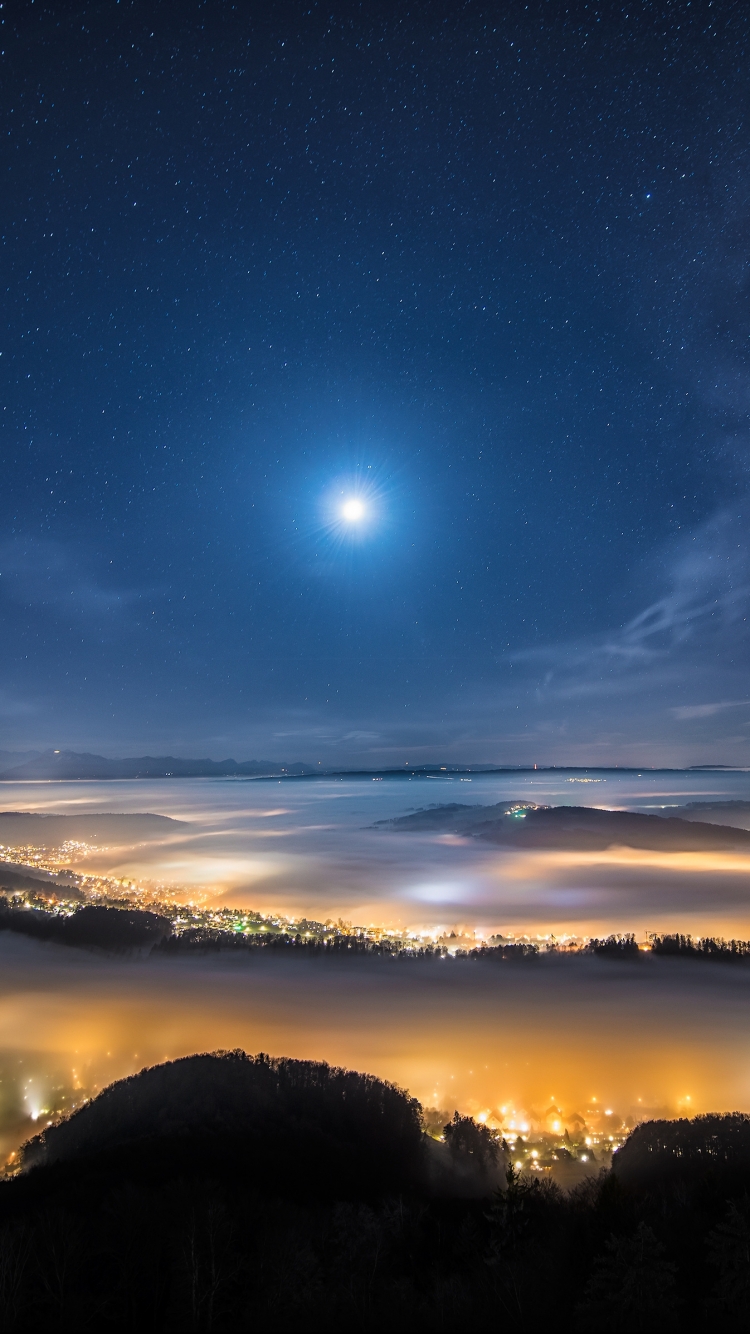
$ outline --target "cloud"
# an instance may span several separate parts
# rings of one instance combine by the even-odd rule
[[[736,700],[677,707],[672,709],[672,713],[679,720],[685,720],[712,717],[725,710],[750,704],[750,700]]]
[[[641,572],[642,581],[654,583],[654,569],[661,571],[662,592],[622,626],[600,634],[511,654],[510,662],[543,672],[536,688],[544,695],[569,698],[578,695],[597,695],[620,692],[643,681],[644,675],[653,682],[679,684],[688,666],[698,670],[703,662],[715,675],[722,670],[721,654],[727,667],[734,651],[748,637],[747,614],[750,597],[750,565],[745,538],[745,518],[740,508],[718,512],[697,529],[652,556]],[[726,704],[695,706],[707,710],[703,715],[683,713],[681,717],[704,716],[735,704],[732,700]]]

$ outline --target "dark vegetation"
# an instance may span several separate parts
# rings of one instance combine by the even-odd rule
[[[549,807],[523,803],[504,802],[493,806],[439,805],[380,823],[394,829],[416,832],[442,831],[480,838],[499,845],[528,848],[568,849],[587,851],[603,850],[614,844],[649,850],[685,851],[730,849],[750,846],[750,831],[704,821],[622,811],[570,806]]]
[[[750,942],[738,940],[729,941],[708,937],[695,941],[689,935],[673,934],[653,938],[652,949],[655,954],[710,961],[725,962],[746,962],[750,957]]]
[[[399,941],[375,940],[363,933],[337,934],[322,940],[282,931],[248,933],[201,926],[175,933],[169,919],[153,912],[114,906],[84,905],[68,915],[28,906],[19,898],[0,898],[0,931],[6,930],[58,944],[118,952],[145,948],[158,957],[177,957],[226,952],[251,956],[258,953],[315,958],[342,959],[367,956],[404,960],[426,960],[445,957],[448,952],[443,945],[402,945]],[[548,957],[571,957],[590,954],[609,959],[627,961],[644,960],[644,955],[633,934],[614,934],[604,939],[593,939],[579,947],[546,945],[544,949],[532,942],[503,943],[455,950],[455,959],[503,963],[529,963]],[[744,964],[750,961],[750,942],[707,937],[695,940],[689,935],[651,935],[648,955],[712,962]]]
[[[341,934],[322,940],[306,939],[301,934],[282,932],[267,933],[255,932],[247,934],[215,928],[195,927],[164,938],[155,948],[155,952],[166,956],[224,951],[253,953],[261,950],[266,953],[295,954],[311,957],[324,957],[339,958],[366,955],[370,956],[416,958],[434,958],[443,956],[446,952],[441,946],[417,945],[404,949],[395,941],[374,940],[363,933]]]
[[[0,930],[9,930],[59,944],[119,951],[153,945],[171,931],[171,922],[155,913],[94,905],[84,906],[67,916],[37,909],[12,906],[0,902]]]
[[[678,934],[651,934],[648,953],[653,955],[723,963],[743,963],[750,960],[750,941],[734,940],[727,941],[713,937],[705,937],[694,940],[690,935]],[[591,952],[598,956],[615,959],[632,960],[642,957],[644,952],[639,948],[634,935],[630,934],[613,934],[604,939],[591,939],[584,948],[585,952]]]
[[[595,954],[602,957],[633,960],[639,956],[639,948],[633,934],[625,934],[623,935],[612,935],[602,940],[594,938],[588,943],[588,949]]]
[[[320,1064],[225,1053],[180,1060],[123,1081],[28,1146],[22,1174],[0,1185],[0,1325],[5,1329],[218,1330],[670,1330],[745,1330],[750,1312],[750,1118],[738,1115],[642,1124],[615,1157],[615,1167],[566,1194],[548,1180],[522,1177],[506,1164],[499,1188],[462,1198],[448,1169],[435,1175],[417,1103],[391,1084]],[[507,1164],[508,1154],[492,1132],[456,1114],[435,1149],[458,1169],[467,1161]]]
[[[750,961],[750,941],[728,940],[712,937],[694,939],[689,935],[678,934],[650,935],[648,949],[641,949],[632,933],[610,935],[604,939],[592,938],[583,946],[556,948],[554,944],[545,946],[544,955],[570,956],[584,954],[593,954],[598,957],[632,962],[650,955],[723,963],[744,963]],[[456,951],[456,957],[505,961],[517,961],[539,958],[543,953],[538,945],[529,942],[480,947],[467,951]]]
[[[456,1110],[452,1119],[444,1128],[444,1138],[452,1158],[459,1161],[466,1157],[473,1158],[484,1171],[492,1164],[497,1164],[500,1153],[501,1144],[498,1134],[485,1125],[478,1123],[470,1116],[463,1116]]]
[[[541,953],[540,947],[536,944],[531,942],[520,942],[516,943],[505,943],[497,945],[485,945],[466,950],[457,949],[455,953],[455,958],[483,959],[501,962],[518,962],[538,959]]]
[[[306,1187],[316,1198],[397,1190],[413,1185],[420,1168],[421,1110],[417,1102],[394,1086],[376,1078],[314,1062],[246,1055],[243,1051],[189,1057],[151,1068],[113,1085],[66,1120],[30,1140],[23,1153],[25,1165],[65,1163],[107,1153],[135,1144],[184,1160],[216,1161],[216,1147],[220,1145],[220,1156],[231,1158],[231,1172],[248,1172],[257,1184],[294,1187],[304,1162]]]

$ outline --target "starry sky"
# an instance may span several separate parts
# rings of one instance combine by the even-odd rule
[[[749,764],[747,515],[750,198],[749,11],[743,3],[579,3],[247,4],[216,0],[107,0],[86,4],[7,1],[0,9],[2,317],[0,332],[0,745],[376,765],[427,762]],[[365,518],[347,524],[340,506],[357,497]]]

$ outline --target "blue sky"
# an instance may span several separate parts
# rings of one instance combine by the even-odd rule
[[[0,715],[5,748],[54,745],[116,753],[165,752],[376,764],[444,758],[496,762],[748,763],[747,620],[747,13],[743,5],[485,6],[470,4],[267,6],[262,15],[232,4],[112,3],[5,7],[1,223],[5,296],[1,344]],[[344,526],[337,507],[351,493],[367,501],[367,523]]]

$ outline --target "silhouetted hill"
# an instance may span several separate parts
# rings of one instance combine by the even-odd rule
[[[105,844],[132,844],[165,838],[170,832],[177,832],[188,827],[187,823],[170,817],[151,813],[96,813],[68,815],[53,815],[19,811],[0,811],[0,844],[7,846],[29,845],[39,847],[58,846],[68,840]]]
[[[511,1165],[494,1194],[475,1199],[437,1196],[412,1169],[421,1158],[418,1104],[391,1084],[317,1063],[247,1056],[241,1052],[186,1058],[121,1082],[27,1147],[23,1172],[0,1184],[0,1321],[5,1329],[211,1330],[549,1330],[736,1331],[748,1328],[750,1204],[747,1194],[747,1118],[737,1115],[639,1126],[618,1154],[614,1171],[593,1176],[567,1195],[541,1175],[520,1176]],[[494,1158],[506,1152],[488,1129],[456,1114],[446,1128],[445,1157]],[[675,1175],[673,1166],[697,1161],[698,1173]]]
[[[679,818],[574,806],[545,807],[528,804],[503,802],[493,806],[440,805],[380,823],[399,830],[419,832],[448,832],[480,838],[499,845],[527,848],[602,850],[614,844],[652,850],[682,851],[691,850],[725,850],[750,847],[750,831],[726,826],[695,822]]]
[[[20,751],[11,751],[0,748],[0,771],[11,767],[15,767],[37,758],[42,753],[38,750]]]
[[[0,931],[8,930],[58,944],[118,951],[138,948],[155,944],[171,932],[171,924],[168,919],[152,912],[95,905],[83,906],[67,917],[37,909],[9,905],[0,902]]]
[[[75,883],[65,878],[65,872],[37,870],[36,866],[32,868],[23,863],[9,862],[0,862],[0,890],[8,890],[16,894],[41,894],[46,898],[69,899],[80,899],[84,897]],[[29,870],[33,870],[33,875],[28,874]],[[6,853],[9,848],[3,848]]]
[[[40,875],[30,876],[23,870],[0,863],[0,891],[39,895],[49,898],[53,897],[58,899],[75,900],[83,897],[77,887],[60,879],[44,878]]]
[[[683,1187],[700,1187],[733,1195],[750,1188],[750,1116],[742,1113],[701,1115],[692,1119],[656,1120],[639,1124],[613,1158],[613,1171],[621,1184],[631,1188],[648,1189],[681,1183]]]
[[[185,759],[169,756],[110,759],[94,754],[50,750],[22,764],[5,768],[0,774],[0,781],[47,780],[98,780],[134,778],[236,776],[276,776],[309,773],[313,772],[312,767],[297,763],[285,766],[278,763],[264,760],[240,762],[233,760]]]
[[[82,1160],[138,1144],[148,1153],[189,1162],[199,1150],[202,1161],[212,1160],[214,1169],[248,1173],[253,1180],[299,1187],[305,1181],[319,1194],[380,1193],[402,1189],[415,1181],[421,1166],[421,1110],[417,1102],[395,1086],[376,1078],[316,1062],[247,1055],[239,1051],[194,1056],[156,1066],[115,1084],[63,1122],[31,1140],[23,1149],[23,1167]]]
[[[727,824],[737,827],[746,828],[750,827],[750,801],[738,800],[717,800],[715,801],[692,802],[677,808],[674,814],[691,821]]]

